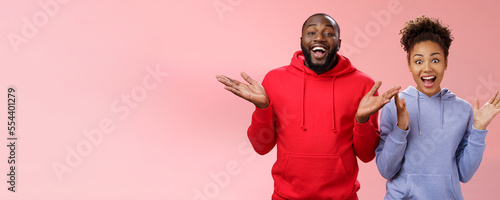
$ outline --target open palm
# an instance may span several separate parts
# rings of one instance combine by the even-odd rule
[[[479,102],[477,99],[473,110],[474,120],[474,127],[479,130],[485,130],[486,128],[496,115],[500,113],[500,95],[498,91],[497,91],[486,104],[484,104],[480,109],[479,106]]]
[[[390,89],[381,95],[377,96],[375,96],[376,91],[378,90],[382,83],[381,81],[377,81],[371,89],[361,100],[358,107],[356,115],[356,121],[359,123],[363,123],[367,121],[371,115],[375,113],[382,108],[385,104],[389,103],[391,98],[396,94],[399,92],[400,86],[397,86]]]
[[[225,85],[225,89],[242,98],[253,103],[260,108],[264,108],[268,107],[270,103],[264,88],[258,82],[254,80],[244,72],[242,72],[241,75],[245,81],[247,81],[249,84],[242,83],[239,81],[228,77],[223,75],[217,75],[216,77],[218,81]]]

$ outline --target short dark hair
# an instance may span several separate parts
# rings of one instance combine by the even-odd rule
[[[447,59],[449,52],[449,48],[453,39],[454,39],[448,26],[443,24],[439,19],[431,18],[425,15],[422,15],[418,17],[405,23],[404,28],[400,30],[400,35],[402,36],[400,41],[403,48],[407,53],[408,62],[410,62],[410,52],[413,48],[415,44],[424,41],[431,41],[437,43],[441,48],[443,50],[445,59]]]
[[[313,17],[318,15],[322,15],[326,17],[331,18],[335,23],[337,30],[339,38],[340,36],[340,28],[338,24],[335,19],[328,15],[329,14],[321,13],[317,13],[315,14],[314,14],[308,17],[304,22],[302,26],[302,31],[303,31],[308,20]]]

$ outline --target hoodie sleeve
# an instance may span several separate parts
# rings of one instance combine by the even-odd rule
[[[360,160],[366,163],[374,159],[375,157],[375,150],[379,142],[379,138],[378,119],[378,112],[371,115],[368,121],[364,123],[358,123],[354,118],[353,141],[354,149],[357,156]],[[377,96],[379,93],[374,94]]]
[[[465,183],[469,181],[478,169],[482,159],[486,144],[485,139],[488,130],[479,130],[474,128],[474,122],[472,108],[469,114],[469,120],[466,132],[456,152],[457,164],[458,166],[459,178],[461,182]]]
[[[400,169],[402,165],[403,158],[405,154],[407,143],[407,136],[409,132],[410,127],[405,131],[401,129],[397,126],[397,115],[395,114],[395,110],[394,97],[390,103],[386,104],[383,108],[381,114],[381,129],[380,142],[376,150],[376,161],[377,167],[382,176],[388,180],[390,180]],[[394,109],[390,108],[394,107]]]
[[[276,143],[275,119],[276,117],[273,107],[273,103],[270,98],[270,103],[268,107],[263,109],[256,107],[254,112],[253,112],[251,125],[249,127],[247,131],[248,138],[256,152],[261,155],[267,154],[269,152],[273,149]],[[267,83],[265,77],[262,83],[263,87],[266,88]]]

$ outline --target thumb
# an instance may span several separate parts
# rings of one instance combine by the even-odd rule
[[[381,81],[377,81],[373,86],[369,92],[368,91],[367,95],[372,96],[373,96],[380,87],[382,83]]]
[[[478,110],[479,108],[479,100],[477,99],[476,98],[474,106],[474,110]]]
[[[406,103],[404,98],[402,98],[401,97],[402,107],[406,109]]]
[[[244,72],[241,72],[241,74],[242,78],[250,84],[251,84],[251,85],[255,83],[256,81],[252,79],[249,75]]]

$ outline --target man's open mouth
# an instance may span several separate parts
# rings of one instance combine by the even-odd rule
[[[421,77],[422,82],[423,80],[423,85],[428,88],[430,88],[434,86],[436,78],[436,76],[430,75],[429,76],[425,76]]]
[[[327,50],[325,47],[317,46],[312,48],[312,53],[313,57],[317,59],[321,59],[325,57]]]

